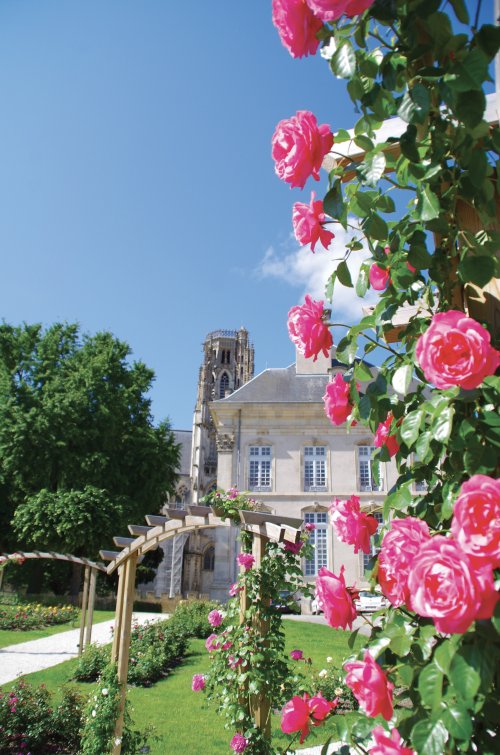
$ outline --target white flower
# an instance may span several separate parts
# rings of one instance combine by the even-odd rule
[[[109,692],[110,691],[106,688],[103,688],[102,691],[102,695],[107,696]]]
[[[92,710],[92,717],[94,717],[95,718],[97,714],[96,710],[94,710],[96,709]]]
[[[115,746],[117,746],[121,744],[122,740],[121,738],[115,738],[114,742]]]
[[[326,669],[322,669],[319,673],[318,676],[321,678],[323,678],[327,676],[328,675],[328,671]]]
[[[327,45],[323,46],[320,51],[320,54],[324,59],[329,60],[332,58],[336,51],[337,47],[336,42],[334,37],[331,37]]]
[[[326,659],[327,663],[331,663],[333,660],[334,659],[330,656],[329,655]]]

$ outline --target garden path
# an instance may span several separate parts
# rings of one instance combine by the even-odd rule
[[[48,668],[75,657],[78,655],[79,629],[74,629],[43,638],[5,647],[0,649],[0,685],[14,680],[19,676]],[[114,624],[114,619],[93,625],[92,642],[98,644],[105,644],[111,642],[112,637],[111,630]],[[133,612],[134,622],[142,623],[169,618],[168,614]]]

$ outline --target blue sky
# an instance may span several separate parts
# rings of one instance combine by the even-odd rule
[[[169,416],[174,428],[190,428],[204,334],[214,329],[247,327],[255,344],[257,373],[267,366],[286,366],[295,356],[286,331],[286,312],[303,297],[305,283],[314,275],[314,265],[329,265],[327,253],[297,257],[297,244],[291,237],[291,210],[294,200],[308,200],[311,188],[324,188],[311,180],[303,193],[290,189],[275,176],[269,145],[277,121],[308,108],[334,129],[351,127],[356,119],[343,83],[330,75],[327,63],[318,56],[295,62],[281,45],[271,21],[270,2],[139,0],[2,0],[0,7],[0,243],[3,263],[0,284],[0,316],[10,323],[77,321],[87,333],[107,329],[130,344],[134,356],[153,368],[157,377],[151,396],[155,420]]]

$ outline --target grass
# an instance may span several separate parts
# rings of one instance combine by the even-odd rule
[[[13,630],[4,630],[0,629],[0,648],[29,641],[43,638],[79,627],[79,618],[74,621],[47,627],[40,629],[33,629],[25,631]],[[94,611],[94,624],[104,621],[110,620],[114,618],[114,611]]]
[[[209,657],[205,649],[203,640],[191,640],[189,653],[181,665],[167,677],[149,688],[130,688],[129,697],[132,707],[132,716],[136,726],[141,729],[149,724],[154,725],[161,741],[151,743],[151,755],[172,755],[183,752],[187,755],[226,755],[229,751],[229,742],[234,732],[224,729],[224,719],[217,714],[213,707],[208,705],[203,694],[191,692],[191,681],[193,673],[205,673],[209,666]],[[332,656],[336,665],[340,666],[345,658],[352,653],[347,644],[349,633],[335,630],[323,625],[285,620],[286,644],[287,653],[296,648],[302,649],[306,657],[311,657],[316,668],[321,668],[325,663],[326,656]],[[69,682],[77,664],[75,659],[25,677],[28,682],[38,685],[44,682],[50,690],[59,695],[61,686]],[[303,746],[323,743],[331,735],[335,736],[336,728],[333,720],[317,730],[315,737],[311,735]],[[283,750],[290,739],[280,732],[280,716],[273,716],[273,743]],[[88,694],[94,685],[72,682],[82,691]],[[9,684],[3,687],[8,689],[13,685]],[[362,644],[357,640],[356,647]]]

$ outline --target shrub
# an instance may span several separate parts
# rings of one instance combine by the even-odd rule
[[[214,601],[198,600],[182,601],[176,608],[171,620],[178,630],[187,637],[205,639],[212,631],[207,619],[208,614],[213,610],[220,608],[220,604]]]
[[[341,668],[337,668],[330,664],[327,658],[327,663],[324,668],[319,671],[311,674],[311,689],[307,691],[313,694],[320,691],[327,700],[338,699],[337,711],[350,711],[359,709],[359,705],[351,690],[345,683],[345,674]]]
[[[80,731],[82,727],[84,699],[73,689],[63,687],[61,703],[55,709],[51,705],[52,694],[43,686],[33,687],[20,679],[9,693],[0,693],[0,755],[19,755],[19,753],[29,753],[33,755],[47,755],[51,753],[59,753],[67,755],[76,755],[79,749]]]
[[[110,651],[109,647],[90,644],[84,651],[80,657],[78,663],[76,670],[74,674],[74,679],[81,681],[95,681],[102,673],[105,667],[110,662]]]
[[[0,630],[8,630],[25,631],[60,624],[67,623],[76,619],[78,615],[78,609],[72,606],[43,606],[40,604],[31,604],[27,604],[9,605],[5,605],[0,608]]]

